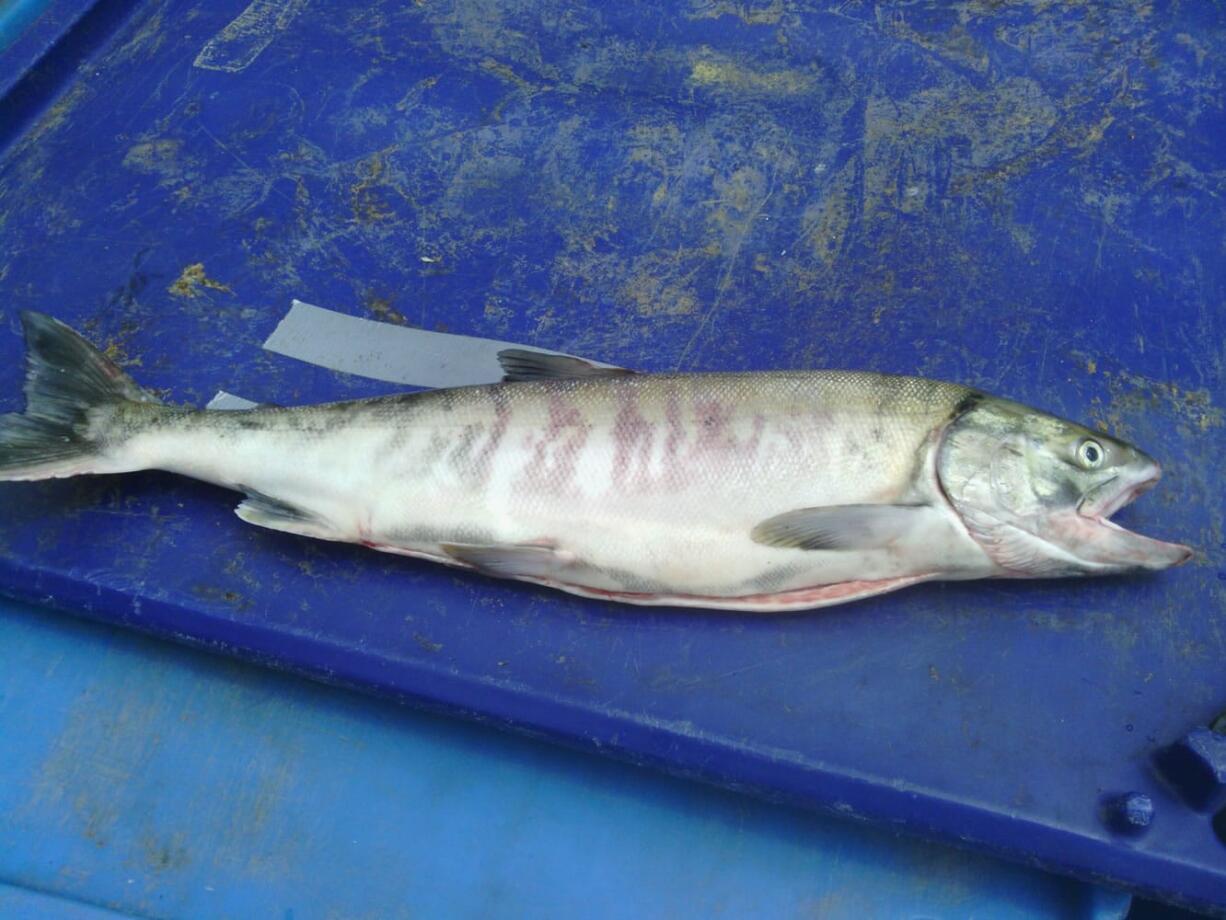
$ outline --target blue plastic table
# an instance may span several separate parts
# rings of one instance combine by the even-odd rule
[[[750,618],[615,607],[248,528],[233,516],[233,494],[160,475],[0,487],[0,592],[83,615],[706,780],[1194,903],[1226,908],[1225,790],[1212,776],[1192,792],[1163,778],[1170,749],[1226,709],[1226,508],[1222,484],[1226,194],[1225,13],[1213,4],[967,5],[726,0],[644,5],[298,0],[61,0],[30,24],[0,55],[0,411],[21,407],[17,308],[43,309],[81,328],[142,381],[174,401],[203,403],[220,388],[281,404],[385,392],[385,386],[297,362],[260,348],[294,297],[384,322],[527,342],[646,370],[844,366],[953,378],[1109,427],[1162,459],[1167,479],[1126,516],[1133,527],[1198,548],[1189,566],[1160,576],[1087,582],[932,585],[812,616]],[[1124,834],[1105,807],[1128,793],[1149,798],[1154,817],[1146,830]]]
[[[135,916],[188,918],[315,917],[824,917],[899,916],[1119,920],[1129,897],[975,856],[812,815],[391,705],[25,607],[1,605],[0,624],[0,918],[63,917],[93,920],[95,907]]]

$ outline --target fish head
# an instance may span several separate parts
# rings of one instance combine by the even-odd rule
[[[972,393],[944,433],[936,460],[940,486],[976,541],[1007,575],[1019,577],[1102,574],[1163,569],[1185,562],[1193,553],[1187,547],[1142,536],[1111,522],[1109,517],[1159,481],[1162,469],[1155,460],[1128,443],[1008,400]]]

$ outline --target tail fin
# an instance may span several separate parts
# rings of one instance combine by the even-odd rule
[[[27,404],[25,413],[0,415],[0,480],[32,480],[63,477],[98,471],[103,446],[91,430],[93,410],[130,402],[155,403],[159,402],[70,327],[46,315],[28,311],[21,314],[27,347],[25,393]]]

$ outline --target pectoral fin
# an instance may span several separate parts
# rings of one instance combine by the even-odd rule
[[[860,504],[796,509],[770,518],[755,526],[751,535],[754,541],[769,546],[810,550],[859,550],[883,548],[907,536],[922,520],[931,507],[923,504],[903,505],[885,505]]]
[[[522,349],[505,349],[498,353],[499,362],[504,372],[503,382],[550,379],[593,377],[612,377],[631,375],[633,371],[623,368],[599,365],[576,357],[538,352]]]
[[[551,547],[535,545],[495,544],[487,545],[443,543],[442,550],[452,558],[487,574],[507,578],[524,578],[547,579],[555,576],[573,560],[571,554],[559,551]]]

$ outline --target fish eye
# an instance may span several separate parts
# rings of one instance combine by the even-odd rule
[[[1082,466],[1088,469],[1098,468],[1104,460],[1105,452],[1101,444],[1092,439],[1084,439],[1077,448],[1077,459]]]

